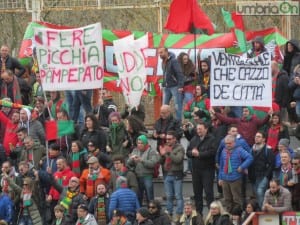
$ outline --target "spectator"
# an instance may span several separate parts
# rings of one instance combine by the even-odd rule
[[[121,119],[120,113],[116,112],[113,112],[109,115],[109,119],[111,123],[109,126],[108,143],[108,147],[107,145],[106,151],[111,154],[112,158],[114,155],[118,155],[120,154],[126,157],[130,154],[129,153],[128,149],[126,149],[128,142],[128,140],[126,140],[127,134],[126,128],[124,123]]]
[[[38,98],[44,98],[44,92],[42,86],[41,79],[39,71],[36,71],[35,73],[35,77],[36,81],[34,83],[32,87],[32,100],[31,105],[34,106]]]
[[[45,147],[38,142],[34,142],[34,140],[31,136],[27,136],[24,140],[24,146],[22,151],[21,152],[20,161],[25,161],[29,163],[31,168],[34,167],[39,168],[39,165],[40,161],[45,154],[46,154],[46,150]]]
[[[89,168],[84,170],[80,178],[80,192],[84,194],[84,198],[87,199],[85,200],[90,199],[96,195],[96,188],[99,183],[103,183],[107,185],[109,184],[110,178],[110,172],[109,170],[104,168],[100,165],[98,160],[96,157],[92,156],[87,161]]]
[[[258,203],[255,199],[251,199],[247,202],[246,207],[246,208],[243,214],[242,213],[242,218],[241,222],[244,223],[250,215],[252,213],[259,212],[260,210],[260,208]],[[253,224],[251,223],[250,223],[251,225]]]
[[[29,135],[36,141],[43,145],[45,144],[45,132],[43,127],[41,123],[37,120],[38,116],[38,115],[37,111],[36,114],[32,114],[30,110],[26,108],[22,108],[20,111],[20,122],[19,126],[27,129],[27,134]]]
[[[64,99],[61,96],[60,92],[58,91],[51,91],[50,94],[50,99],[48,103],[48,107],[50,108],[51,118],[57,119],[57,113],[63,109],[67,111],[68,111],[68,107],[66,103],[64,103]]]
[[[192,172],[193,188],[197,212],[202,214],[203,206],[203,190],[204,188],[206,198],[207,206],[214,200],[213,183],[215,175],[215,163],[216,145],[214,137],[208,133],[208,125],[202,122],[197,125],[197,134],[192,139],[187,149],[187,156],[192,159]]]
[[[291,178],[288,182],[288,185],[292,195],[292,202],[293,210],[295,211],[299,211],[300,209],[300,156],[298,155],[296,155],[292,160],[292,180]]]
[[[182,72],[181,68],[173,53],[169,52],[167,48],[162,47],[158,49],[158,53],[161,59],[162,59],[163,81],[162,85],[163,87],[163,104],[168,106],[173,95],[175,105],[176,113],[176,119],[181,122],[182,116],[182,97],[184,82],[184,76]]]
[[[166,193],[167,201],[167,206],[166,206],[168,214],[171,216],[173,215],[173,207],[174,209],[173,201],[175,196],[176,202],[176,217],[175,222],[177,222],[183,212],[183,196],[182,192],[183,184],[183,171],[184,157],[185,151],[183,146],[177,141],[176,137],[176,133],[173,131],[168,131],[166,137],[166,143],[164,146],[160,146],[160,154],[161,156],[160,161],[163,166],[164,176],[164,188]]]
[[[262,210],[268,212],[282,213],[286,211],[290,211],[292,209],[291,206],[291,193],[285,188],[281,186],[279,180],[277,179],[272,179],[269,184],[270,188],[266,191],[264,198],[264,200]]]
[[[154,225],[153,223],[149,218],[150,214],[148,209],[144,207],[143,207],[138,210],[137,209],[136,218],[136,222],[135,220],[134,225]]]
[[[273,112],[271,108],[271,111],[270,109],[268,115],[263,119],[262,120],[258,119],[254,114],[253,116],[253,109],[250,107],[243,107],[243,114],[241,118],[232,118],[225,116],[220,113],[215,113],[214,110],[211,110],[211,113],[216,115],[216,116],[220,121],[225,123],[228,124],[237,124],[239,134],[246,140],[249,146],[252,146],[254,143],[254,138],[255,134],[258,130],[259,127],[263,125],[269,120],[270,116]]]
[[[110,218],[112,218],[113,212],[114,210],[118,209],[122,209],[122,210],[129,221],[134,221],[135,215],[136,210],[139,209],[140,205],[136,194],[132,190],[128,188],[127,183],[127,179],[124,177],[120,176],[119,178],[118,176],[116,183],[117,183],[117,187],[116,191],[112,193],[110,200],[109,208],[109,212]]]
[[[253,160],[253,156],[241,147],[236,145],[235,137],[231,135],[227,135],[225,138],[225,142],[226,148],[222,151],[220,160],[219,177],[219,184],[222,185],[225,205],[228,212],[232,212],[234,207],[242,207],[242,200],[241,189],[242,181],[242,174],[251,164]]]
[[[182,52],[178,55],[177,59],[181,67],[184,77],[184,84],[183,88],[184,96],[183,102],[186,103],[192,100],[195,89],[195,84],[197,80],[197,75],[195,71],[196,69],[194,64],[187,53],[183,52]]]
[[[213,201],[210,205],[210,209],[204,223],[206,225],[220,225],[218,224],[227,225],[231,225],[232,223],[230,214],[225,211],[220,201]]]
[[[8,223],[11,223],[13,219],[14,214],[13,213],[13,203],[9,196],[4,193],[1,193],[0,196],[0,219],[3,220]]]
[[[65,209],[61,204],[60,206],[59,204],[55,206],[54,209],[55,220],[53,220],[52,225],[67,225],[69,224],[65,216],[64,215]]]
[[[288,74],[284,71],[280,71],[280,69],[278,63],[274,61],[273,60],[271,64],[272,74],[272,89],[273,89],[272,93],[273,101],[274,101],[279,105],[280,109],[280,113],[279,115],[282,120],[284,123],[288,122],[288,112],[290,112],[290,104],[289,104],[291,100],[291,92],[288,85],[289,83],[289,78]]]
[[[129,221],[121,210],[114,210],[111,222],[107,225],[131,225],[133,224]]]
[[[128,142],[126,148],[128,148],[130,153],[132,151],[137,145],[136,146],[138,136],[142,135],[147,133],[147,130],[143,123],[138,117],[131,115],[129,116],[128,116],[126,121],[127,139]]]
[[[69,179],[67,186],[63,186],[57,181],[52,177],[51,178],[52,187],[56,189],[60,195],[59,198],[59,204],[65,209],[64,212],[67,220],[70,224],[74,224],[77,221],[78,217],[76,210],[77,209],[79,205],[88,203],[84,200],[83,194],[81,192],[80,194],[79,179],[74,176]]]
[[[148,205],[148,209],[150,214],[149,219],[151,219],[153,223],[153,224],[158,225],[171,225],[171,221],[169,217],[162,209],[160,202],[157,200],[151,200]]]
[[[299,121],[300,115],[300,64],[298,64],[295,68],[293,72],[294,72],[292,77],[291,75],[291,77],[288,85],[291,92],[292,92],[292,96],[293,100],[290,104],[291,108],[294,108],[296,112],[296,116],[295,121],[291,121],[296,123]]]
[[[61,157],[60,150],[58,145],[54,143],[53,143],[49,145],[48,156],[44,156],[39,163],[40,165],[41,170],[45,171],[46,172],[48,168],[50,168],[52,173],[55,173],[57,170],[57,160]]]
[[[17,72],[18,70],[17,77],[21,78],[23,74],[24,74],[26,70],[25,69],[20,63],[17,59],[14,58],[9,55],[9,47],[6,45],[2,45],[0,51],[0,55],[1,55],[0,59],[1,69],[1,74],[6,70],[8,69],[12,71],[13,71],[13,73]],[[17,71],[16,70],[17,68]]]
[[[175,224],[178,225],[187,225],[185,224],[194,225],[204,225],[204,223],[202,215],[196,212],[198,211],[194,210],[193,205],[191,202],[186,202],[184,205],[184,212],[177,223]]]
[[[100,126],[107,128],[109,127],[109,117],[110,113],[115,112],[117,112],[117,107],[110,92],[104,88],[99,90],[99,94],[98,103],[93,110],[93,114],[95,114],[100,123]]]
[[[63,188],[68,186],[69,184],[70,179],[75,176],[75,175],[69,167],[65,158],[61,157],[62,158],[57,159],[56,163],[57,165],[57,170],[53,175],[56,182],[60,184]],[[59,199],[60,195],[58,191],[56,191],[54,187],[51,187],[47,199],[47,201],[52,202],[53,209]]]
[[[89,213],[88,212],[88,208],[86,204],[80,204],[77,209],[78,220],[77,221],[75,225],[98,225],[97,221],[95,220],[94,216]]]
[[[1,79],[3,80],[1,88],[1,98],[7,97],[10,98],[13,103],[22,104],[22,100],[21,89],[17,76],[10,70],[5,70],[5,71],[1,73]]]
[[[109,223],[109,204],[110,198],[105,184],[100,183],[97,187],[97,194],[91,200],[89,204],[89,213],[91,213],[95,218],[98,223],[98,225],[105,225]]]
[[[299,41],[294,39],[292,39],[287,42],[286,41],[284,52],[285,53],[283,65],[283,69],[287,72],[289,77],[292,77],[293,72],[296,66],[296,65],[300,64],[300,56]]]
[[[114,166],[111,171],[111,175],[110,184],[109,186],[112,193],[113,192],[116,190],[116,181],[119,176],[121,176],[126,177],[127,181],[128,188],[129,188],[135,192],[137,195],[139,190],[137,178],[135,173],[127,168],[125,165],[125,160],[123,156],[121,155],[115,155],[112,160],[113,160],[113,166]]]
[[[200,61],[199,74],[199,83],[204,86],[205,90],[202,94],[206,94],[208,97],[209,99],[210,93],[210,60],[207,58],[204,59]]]
[[[3,145],[7,157],[10,156],[11,150],[14,149],[18,141],[16,131],[17,133],[20,117],[20,116],[19,112],[15,111],[12,115],[11,119],[6,116],[1,110],[0,112],[0,121],[2,126],[5,125],[5,131],[3,139]]]
[[[264,52],[267,52],[267,49],[265,48],[264,39],[262,36],[258,36],[254,38],[252,42],[252,46],[251,50],[247,53],[247,58],[253,58]]]
[[[107,143],[106,144],[107,138],[105,133],[100,127],[99,129],[98,123],[96,117],[92,114],[87,114],[85,117],[85,126],[81,133],[80,138],[80,140],[85,148],[87,149],[88,147],[88,143],[89,141],[93,141],[93,142],[98,149],[103,152],[105,152]]]
[[[147,202],[154,199],[153,180],[153,171],[159,160],[159,155],[157,151],[151,148],[145,135],[142,135],[138,137],[137,143],[137,147],[132,152],[127,162],[128,167],[132,169],[136,174],[138,182],[139,190],[139,199],[141,206],[143,202],[144,191],[146,194]]]
[[[290,146],[289,148],[290,141],[289,139],[283,138],[284,139],[280,139],[278,143],[278,151],[275,157],[275,169],[276,169],[280,168],[281,164],[281,158],[280,154],[281,152],[285,152],[285,151],[289,152],[291,160],[294,156],[294,151]]]
[[[47,107],[46,109],[44,98],[42,97],[37,97],[35,101],[35,105],[34,106],[37,112],[38,112],[38,116],[37,119],[43,126],[44,128],[45,124],[45,121],[49,120],[49,112]]]
[[[292,180],[292,173],[291,158],[290,153],[287,151],[281,151],[280,154],[281,167],[275,169],[273,173],[273,178],[275,178],[279,179],[279,184],[284,187],[287,188],[288,186],[288,182],[291,178]]]
[[[74,174],[79,178],[84,169],[88,168],[87,167],[87,163],[88,153],[86,149],[85,149],[80,141],[76,140],[72,142],[71,147],[71,152],[69,155],[69,157],[68,162]]]
[[[106,153],[102,151],[100,151],[100,149],[96,147],[95,143],[92,140],[88,142],[88,153],[87,158],[89,158],[93,156],[97,157],[99,162],[101,166],[107,169],[110,169],[112,166],[112,161],[110,156]]]
[[[278,143],[280,139],[287,139],[291,138],[289,136],[288,128],[281,122],[281,118],[279,114],[275,112],[272,116],[271,119],[270,123],[267,129],[267,142],[266,140],[267,146],[268,144],[276,155],[278,152]]]
[[[39,213],[38,206],[39,200],[35,194],[32,194],[36,192],[35,188],[37,187],[35,184],[37,181],[27,177],[23,180],[22,187],[18,185],[10,178],[9,177],[7,173],[3,173],[3,174],[8,181],[9,185],[14,191],[17,195],[19,195],[21,199],[20,201],[21,207],[19,208],[23,208],[19,217],[19,224],[31,224],[35,225],[42,224],[42,220],[40,212]]]
[[[265,191],[267,190],[269,182],[272,177],[272,173],[274,168],[275,157],[271,148],[265,143],[266,135],[262,132],[257,132],[255,136],[255,143],[253,146],[252,150],[253,162],[249,169],[248,177],[253,186],[254,191],[260,208],[262,207],[264,196]]]
[[[164,145],[166,142],[165,137],[166,139],[166,134],[167,132],[172,130],[176,132],[176,137],[178,141],[179,141],[182,136],[183,132],[180,127],[180,123],[178,120],[174,119],[172,114],[171,113],[171,109],[169,105],[162,105],[160,109],[160,118],[155,122],[154,129],[153,137],[158,140],[157,141],[157,150],[159,150],[159,146]]]
[[[184,118],[186,119],[190,119],[191,121],[193,114],[194,116],[195,112],[200,111],[200,119],[203,121],[210,121],[210,112],[209,114],[210,104],[209,100],[207,97],[204,86],[198,85],[197,84],[195,91],[195,93],[194,98],[188,101],[184,109]]]

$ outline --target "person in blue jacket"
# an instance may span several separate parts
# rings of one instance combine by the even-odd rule
[[[12,221],[13,215],[13,203],[9,196],[6,194],[1,193],[0,196],[0,220],[5,220],[9,225]]]
[[[253,156],[241,147],[236,144],[236,138],[232,135],[227,135],[225,138],[225,148],[222,150],[220,158],[219,177],[219,184],[222,186],[225,203],[228,212],[231,213],[234,207],[242,207],[242,195],[241,191],[242,179],[243,174],[253,161]]]
[[[119,176],[116,181],[116,191],[111,194],[109,208],[109,216],[111,220],[112,218],[114,209],[115,210],[122,210],[129,221],[133,223],[135,219],[136,212],[140,207],[139,201],[137,196],[135,192],[128,188],[127,184],[127,180],[124,176]]]

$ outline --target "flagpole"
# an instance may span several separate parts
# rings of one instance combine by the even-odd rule
[[[45,101],[47,104],[47,108],[49,115],[51,121],[53,118],[51,114],[50,108],[49,107],[47,98],[46,93],[43,89],[42,83],[41,81],[42,90]],[[49,167],[49,151],[48,146],[49,148],[48,141],[47,139],[45,143],[46,151],[46,155],[47,167]]]

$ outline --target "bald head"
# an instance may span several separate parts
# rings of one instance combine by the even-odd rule
[[[162,105],[160,109],[160,117],[163,119],[165,119],[169,117],[171,113],[171,109],[169,105]]]

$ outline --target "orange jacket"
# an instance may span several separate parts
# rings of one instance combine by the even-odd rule
[[[80,192],[85,194],[88,198],[91,198],[95,196],[96,195],[96,191],[98,184],[103,183],[104,183],[107,185],[109,184],[110,178],[111,175],[109,170],[105,168],[100,167],[100,171],[98,177],[94,180],[90,179],[89,176],[89,169],[84,169],[80,178]]]

